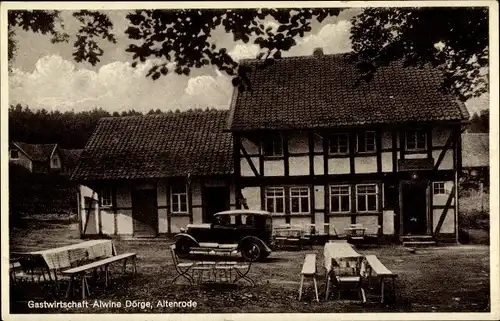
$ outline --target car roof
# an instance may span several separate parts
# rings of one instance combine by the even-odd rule
[[[258,215],[269,216],[272,214],[271,213],[266,211],[260,210],[240,209],[238,210],[228,210],[219,212],[215,214],[214,215],[214,216],[225,215],[240,215],[244,214],[251,215]]]

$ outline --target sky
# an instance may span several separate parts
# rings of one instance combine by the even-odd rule
[[[230,77],[211,66],[191,70],[190,76],[178,75],[173,72],[154,81],[145,75],[154,62],[151,60],[132,68],[132,55],[125,50],[131,42],[124,32],[128,26],[127,11],[123,10],[105,11],[110,17],[114,26],[113,30],[118,43],[100,42],[105,54],[101,58],[101,62],[94,66],[87,63],[76,63],[72,57],[72,37],[69,43],[52,44],[49,36],[17,30],[18,51],[12,65],[13,70],[9,78],[9,103],[27,105],[32,109],[40,109],[66,111],[73,110],[77,112],[100,107],[111,112],[133,109],[144,112],[154,109],[169,110],[212,107],[210,108],[228,109],[233,89]],[[292,56],[311,55],[314,48],[322,47],[325,54],[331,54],[351,51],[350,30],[350,18],[358,13],[360,9],[349,9],[341,12],[339,16],[326,18],[322,23],[314,22],[310,33],[302,38],[296,38],[297,45],[282,56]],[[255,58],[260,48],[250,43],[234,42],[231,35],[220,29],[213,32],[213,36],[218,46],[226,47],[233,59]],[[73,18],[70,11],[62,11],[62,19],[67,33],[74,35],[79,26],[79,22]],[[488,96],[484,95],[466,102],[470,112],[475,112],[488,106]],[[264,23],[277,29],[278,24],[270,20]]]

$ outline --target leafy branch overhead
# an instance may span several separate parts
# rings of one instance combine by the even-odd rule
[[[200,10],[196,9],[182,10],[138,10],[127,15],[130,25],[126,32],[131,39],[140,41],[140,45],[132,44],[126,51],[133,53],[134,63],[142,62],[151,57],[160,59],[164,63],[157,64],[149,71],[148,75],[155,79],[168,73],[167,65],[173,62],[173,69],[175,73],[189,75],[192,68],[199,68],[206,65],[212,65],[234,77],[233,84],[241,89],[245,87],[245,78],[243,70],[237,71],[238,63],[234,61],[225,48],[218,47],[212,34],[218,27],[222,27],[226,33],[232,33],[234,41],[252,42],[261,48],[260,58],[277,59],[281,57],[281,52],[286,51],[296,45],[294,38],[311,31],[311,21],[315,19],[320,22],[328,16],[337,16],[341,9],[337,8],[325,9],[282,9]],[[273,18],[280,24],[277,30],[265,25],[264,21],[269,18]]]
[[[279,9],[235,9],[137,10],[126,15],[130,25],[125,32],[133,43],[125,50],[133,55],[134,65],[152,58],[156,63],[146,75],[155,80],[172,71],[178,74],[190,75],[191,69],[211,65],[233,77],[233,85],[241,90],[250,86],[245,68],[239,68],[226,49],[217,44],[215,34],[222,29],[233,36],[233,40],[256,44],[260,47],[259,59],[264,59],[263,67],[280,58],[282,53],[296,45],[296,39],[311,31],[311,23],[315,21],[322,22],[327,16],[337,16],[342,8],[301,8]],[[421,65],[430,63],[442,70],[445,76],[443,88],[455,92],[463,100],[482,94],[488,90],[488,63],[489,59],[488,36],[488,8],[479,7],[471,8],[424,7],[420,8],[365,8],[352,19],[351,37],[353,49],[353,58],[366,80],[370,79],[378,68],[392,61],[403,59],[407,65]],[[100,44],[102,40],[116,43],[111,19],[104,13],[98,11],[80,10],[72,14],[82,25],[75,36],[73,57],[78,62],[87,62],[95,66],[103,54]],[[51,34],[53,42],[68,41],[69,36],[64,30],[59,11],[37,10],[9,11],[9,62],[16,55],[15,27],[43,34]],[[266,22],[277,21],[278,27],[274,29]]]
[[[379,66],[387,65],[391,61],[403,59],[406,64],[420,66],[427,63],[439,68],[444,72],[445,78],[443,85],[445,89],[454,91],[463,100],[482,94],[488,90],[488,74],[487,69],[489,60],[488,35],[488,8],[374,8],[366,9],[359,15],[352,18],[351,38],[354,52],[358,65],[368,79],[372,76]]]

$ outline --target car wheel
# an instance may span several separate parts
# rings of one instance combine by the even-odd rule
[[[190,249],[194,244],[193,241],[186,238],[181,238],[177,240],[175,244],[175,248],[176,254],[180,257],[185,257],[189,255]]]
[[[261,255],[261,251],[260,246],[256,242],[250,241],[242,244],[241,249],[241,253],[243,258],[247,261],[253,262],[259,259]]]

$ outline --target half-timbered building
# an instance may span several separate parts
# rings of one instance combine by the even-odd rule
[[[210,111],[192,111],[162,115],[118,117],[109,117],[101,119],[88,141],[72,176],[79,185],[78,202],[81,236],[105,235],[121,237],[153,237],[177,233],[188,224],[210,222],[212,214],[226,209],[235,208],[235,195],[232,180],[232,139],[230,133],[224,132],[228,111],[208,110]]]
[[[316,230],[325,233],[342,235],[349,224],[362,223],[368,233],[395,239],[418,235],[444,240],[457,240],[457,181],[461,165],[461,135],[469,115],[463,104],[441,90],[441,73],[430,67],[404,67],[399,61],[380,67],[371,80],[364,80],[346,54],[327,55],[317,52],[314,56],[282,58],[265,67],[263,60],[245,60],[240,63],[248,69],[249,90],[234,91],[228,119],[228,129],[233,134],[234,180],[236,193],[248,207],[268,210],[273,213],[275,224],[314,225]]]

